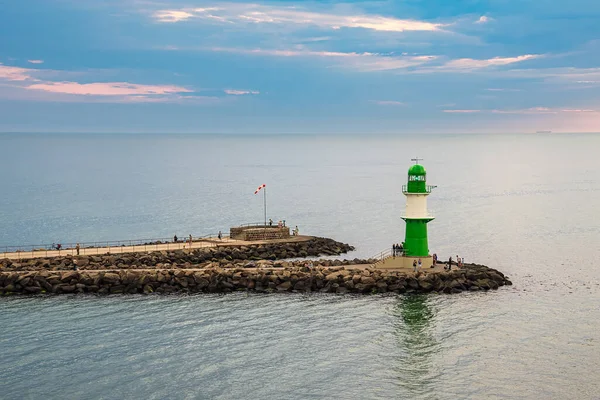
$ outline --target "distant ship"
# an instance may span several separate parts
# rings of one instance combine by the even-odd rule
[[[552,133],[552,131],[550,130],[538,130],[540,131],[536,131],[536,133]]]

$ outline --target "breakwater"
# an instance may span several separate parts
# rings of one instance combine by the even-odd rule
[[[344,294],[349,293],[373,294],[378,293],[460,293],[464,291],[474,291],[496,289],[504,285],[512,284],[501,272],[481,265],[470,264],[451,271],[429,273],[425,272],[412,273],[368,268],[320,267],[309,268],[297,265],[281,268],[230,268],[174,269],[83,271],[46,271],[0,272],[0,294],[35,294],[50,293],[54,294],[79,293],[111,294],[190,293],[225,293],[235,291],[270,292],[315,292]]]
[[[77,256],[43,257],[20,260],[14,260],[6,259],[0,260],[0,271],[30,271],[83,269],[90,270],[121,269],[141,269],[200,268],[221,267],[225,268],[265,266],[284,267],[289,266],[289,261],[273,262],[272,261],[309,257],[336,256],[355,250],[353,246],[327,238],[314,237],[309,240],[298,242],[278,242],[263,244],[236,246],[225,245],[207,248],[199,248],[191,251],[177,250],[168,250],[147,252],[115,253],[87,256]],[[376,260],[354,260],[322,260],[320,265],[345,265],[371,263]]]
[[[103,294],[198,293],[226,293],[231,291],[354,293],[459,293],[465,291],[490,290],[512,283],[500,272],[482,265],[470,264],[448,271],[423,269],[419,272],[377,269],[373,267],[375,259],[318,259],[307,262],[300,258],[338,255],[354,250],[352,246],[325,238],[314,238],[301,242],[283,242],[238,246],[222,246],[185,251],[179,250],[142,253],[106,254],[94,256],[69,256],[18,260],[0,259],[0,294],[57,294],[80,293]]]

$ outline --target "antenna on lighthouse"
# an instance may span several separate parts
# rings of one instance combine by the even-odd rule
[[[420,160],[421,161],[424,159],[420,158],[416,157],[416,158],[411,159],[411,161],[415,161],[415,164],[418,164]]]

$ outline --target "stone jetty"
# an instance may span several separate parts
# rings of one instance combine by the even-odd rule
[[[265,292],[306,292],[371,294],[376,293],[453,293],[494,289],[512,283],[500,272],[482,265],[468,264],[450,271],[424,270],[417,272],[373,268],[374,260],[313,259],[310,263],[299,258],[339,255],[353,250],[353,246],[324,238],[314,238],[305,242],[285,243],[270,243],[237,247],[218,247],[198,249],[187,252],[179,250],[142,253],[108,254],[95,256],[38,258],[19,261],[7,259],[0,260],[0,295],[21,294],[62,294],[79,293],[102,294],[199,293],[224,293],[236,291]]]
[[[287,267],[275,268],[262,267],[252,268],[225,268],[215,267],[200,269],[101,270],[71,271],[54,271],[0,272],[0,294],[51,294],[86,293],[102,294],[199,293],[226,293],[236,291],[269,292],[304,292],[373,294],[378,293],[456,293],[495,289],[512,283],[500,272],[481,265],[467,265],[453,271],[432,273],[421,272],[414,274],[388,270],[377,270],[370,268],[326,267],[320,266],[309,268],[296,262]]]

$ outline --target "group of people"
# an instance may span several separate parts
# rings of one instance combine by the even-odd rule
[[[62,250],[62,244],[58,243],[58,244],[53,243],[52,245],[52,249],[54,250],[58,250],[58,251]],[[80,248],[81,248],[79,243],[76,243],[75,249],[76,251],[76,255],[80,255]]]
[[[277,224],[278,228],[281,228],[286,226],[286,221],[284,220],[279,220]],[[273,220],[271,219],[269,219],[269,226],[272,227],[273,225]]]
[[[190,233],[186,241],[185,239],[183,242],[189,244],[190,247],[190,249],[192,244],[193,238],[191,234]],[[178,243],[179,241],[179,239],[177,235],[174,235],[173,240],[174,243]],[[185,248],[185,245],[184,246]]]
[[[403,244],[393,244],[392,249],[392,255],[393,257],[400,256],[404,255],[404,242],[401,243]]]
[[[422,266],[422,261],[419,257],[418,262],[417,260],[413,260],[413,267],[415,274]]]
[[[455,264],[459,267],[462,267],[464,264],[464,257],[462,258],[457,255],[456,256],[456,260]],[[452,268],[453,261],[452,257],[450,257],[448,262],[444,269],[450,271]]]

